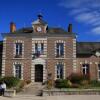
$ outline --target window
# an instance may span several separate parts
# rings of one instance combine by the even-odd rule
[[[63,70],[64,66],[62,63],[58,63],[60,64],[57,64],[57,79],[63,79],[64,69]]]
[[[89,64],[83,64],[82,69],[82,70],[83,75],[87,75],[85,76],[89,75]]]
[[[42,43],[38,44],[40,43],[35,43],[35,53],[42,54],[44,53],[44,44]]]
[[[22,55],[22,43],[16,43],[16,56],[18,56]]]
[[[98,64],[98,79],[100,79],[100,64]]]
[[[64,43],[56,43],[56,57],[63,57],[64,55]]]
[[[21,80],[21,64],[16,64],[15,67],[15,76],[16,78],[20,78]]]

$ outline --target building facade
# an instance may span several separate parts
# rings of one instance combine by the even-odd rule
[[[93,81],[94,79],[99,80],[100,78],[100,42],[77,42],[76,38],[76,34],[72,32],[72,26],[70,23],[67,31],[61,28],[52,28],[48,26],[48,25],[43,19],[41,15],[38,15],[38,19],[36,21],[32,22],[32,27],[28,27],[17,30],[16,29],[16,25],[13,23],[10,24],[10,33],[6,34],[7,35],[3,34],[4,39],[3,42],[2,64],[2,76],[12,76],[17,77],[23,80],[30,80],[33,82],[45,82],[49,76],[52,80],[61,79],[65,79],[70,75],[73,73],[80,73],[84,75],[88,75]]]

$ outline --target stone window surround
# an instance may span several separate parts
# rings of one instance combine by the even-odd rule
[[[99,75],[100,69],[99,71],[98,66],[100,63],[99,62],[95,62],[95,63],[97,67],[96,66],[97,70],[97,78],[99,82],[100,80]]]
[[[17,61],[13,63],[13,76],[15,77],[16,76],[15,73],[15,66],[16,64],[20,64],[21,66],[21,80],[23,80],[23,66],[24,68],[23,63],[19,62],[18,63]]]
[[[75,72],[77,72],[77,68],[76,59],[76,38],[74,38],[73,41],[73,72],[77,73]]]
[[[92,62],[88,61],[89,60],[85,60],[81,62],[80,63],[81,67],[82,66],[81,69],[81,73],[83,69],[83,66],[82,65],[85,64],[89,64],[91,67]]]
[[[22,43],[22,58],[24,58],[24,41],[20,40],[16,40],[15,42],[14,40],[14,49],[13,54],[15,58],[16,52],[16,43]]]
[[[63,40],[56,40],[55,43],[55,58],[57,54],[56,51],[56,44],[59,43],[64,43],[64,59],[65,57],[65,41]],[[63,57],[59,57],[57,58],[61,58]]]
[[[6,53],[6,38],[4,38],[3,41],[3,47],[2,60],[2,77],[6,76],[5,75],[5,65]]]
[[[41,56],[46,57],[47,57],[47,38],[32,38],[32,53],[35,53],[35,43],[42,44],[40,43],[44,43],[44,55]]]
[[[65,73],[66,75],[65,71],[66,73],[65,64],[64,62],[57,62],[55,66],[55,80],[58,79],[57,76],[57,64],[62,63],[63,65],[63,77],[65,80]]]

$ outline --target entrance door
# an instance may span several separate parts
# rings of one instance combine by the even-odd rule
[[[35,65],[35,82],[43,82],[43,66],[44,65],[39,64]]]

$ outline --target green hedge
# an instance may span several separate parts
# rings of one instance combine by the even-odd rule
[[[68,81],[69,80],[59,79],[55,81],[55,87],[58,88],[66,88],[70,87],[70,85]]]
[[[0,82],[4,81],[6,83],[7,87],[7,88],[16,87],[20,81],[20,79],[13,77],[3,77],[5,78],[1,78],[0,81]]]

